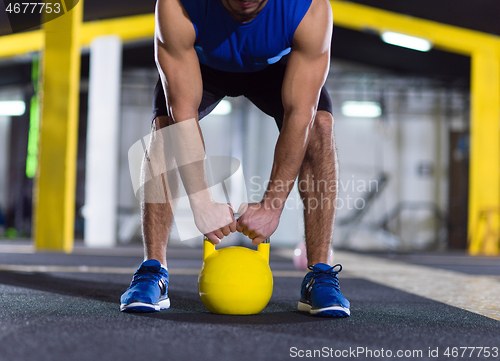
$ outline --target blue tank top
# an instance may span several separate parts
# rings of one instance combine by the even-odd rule
[[[276,63],[282,57],[290,52],[295,31],[310,7],[312,0],[268,0],[266,4],[254,19],[246,23],[241,23],[231,17],[223,5],[221,0],[180,0],[183,5],[193,24],[196,32],[195,48],[201,63],[217,70],[233,72],[252,72],[261,70],[270,64]]]

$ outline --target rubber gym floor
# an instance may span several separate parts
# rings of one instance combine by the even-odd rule
[[[351,317],[343,319],[318,318],[296,311],[303,272],[294,270],[290,250],[272,249],[270,262],[274,277],[274,290],[270,303],[261,314],[248,316],[211,315],[203,306],[197,292],[197,274],[201,265],[201,249],[170,248],[168,257],[171,308],[154,314],[128,314],[119,312],[119,298],[128,286],[134,271],[142,260],[142,248],[138,246],[123,246],[110,250],[89,249],[77,244],[73,254],[35,253],[32,246],[25,242],[0,242],[0,360],[94,361],[99,360],[141,361],[148,360],[288,360],[292,359],[409,360],[500,360],[500,258],[470,257],[460,253],[393,254],[362,254],[336,251],[335,261],[343,264],[340,280],[342,291],[351,302]]]

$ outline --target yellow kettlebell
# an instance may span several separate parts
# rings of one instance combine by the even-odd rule
[[[273,278],[269,263],[269,254],[270,246],[269,239],[258,245],[257,251],[244,247],[236,246],[228,247],[217,250],[211,241],[205,238],[203,249],[203,262],[198,279],[198,292],[203,303],[210,312],[220,314],[246,315],[259,313],[265,308],[271,297],[273,289]]]

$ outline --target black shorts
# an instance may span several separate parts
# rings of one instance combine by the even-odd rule
[[[281,61],[271,65],[260,71],[254,72],[239,73],[219,71],[201,64],[200,65],[203,84],[203,96],[198,110],[200,119],[209,114],[225,96],[235,97],[238,96],[245,96],[262,111],[268,115],[274,118],[279,129],[281,129],[284,113],[281,93],[283,80],[286,67],[286,58]],[[163,89],[160,79],[155,87],[153,103],[153,112],[154,118],[167,115],[166,103]],[[320,94],[317,110],[327,111],[332,113],[332,102],[324,85]]]

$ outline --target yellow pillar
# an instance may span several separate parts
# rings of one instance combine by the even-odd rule
[[[39,168],[35,186],[34,209],[34,241],[36,249],[69,252],[73,251],[77,149],[80,69],[80,29],[82,21],[83,0],[66,14],[44,24],[45,48],[43,52],[41,84],[42,98]]]
[[[497,44],[485,44],[473,53],[471,59],[471,132],[469,207],[469,254],[474,255],[480,254],[491,255],[498,255],[499,251],[500,223],[500,50]]]

